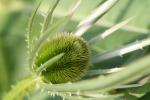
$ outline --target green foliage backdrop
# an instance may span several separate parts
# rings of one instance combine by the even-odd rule
[[[0,0],[0,98],[7,93],[10,88],[19,81],[26,77],[30,73],[30,69],[27,63],[27,51],[25,39],[26,39],[25,35],[27,32],[27,24],[29,17],[38,1],[36,0]],[[127,25],[123,27],[114,34],[105,39],[100,43],[98,43],[94,46],[100,55],[103,53],[123,47],[123,46],[133,42],[138,41],[146,37],[149,37],[150,31],[150,0],[121,0],[104,16],[94,25],[92,27],[83,37],[87,40],[89,40],[93,37],[100,33],[109,28],[116,23],[118,23],[128,18],[135,16],[135,18]],[[117,67],[126,64],[144,56],[149,54],[150,50],[149,46],[141,50],[137,50],[131,53],[127,54],[122,57],[116,57],[107,61],[103,61],[99,63],[94,64],[91,69],[105,69]],[[68,32],[72,32],[80,21],[89,15],[102,0],[84,0],[79,7],[69,23],[69,26],[64,28]],[[66,15],[68,10],[70,6],[75,0],[61,0],[59,4],[54,13],[53,22],[57,21],[57,20],[62,18]],[[44,93],[40,93],[37,91],[34,93],[32,93],[32,97],[28,100],[46,100],[46,98],[49,98],[57,100],[61,100],[63,98],[59,97],[53,98]],[[46,13],[47,9],[55,0],[44,0],[40,9],[38,13],[39,15],[43,15]],[[149,100],[144,98],[149,98],[150,92],[150,86],[149,84],[144,87],[137,87],[141,93],[136,94],[141,94],[148,93],[138,100]],[[35,29],[33,33],[36,34],[39,30],[41,28],[40,23],[43,19],[42,17],[36,16],[36,20],[34,24],[34,29]],[[125,91],[127,100],[137,100],[137,97],[127,93],[131,90],[126,89]],[[133,90],[134,92],[134,87]],[[27,99],[29,98],[24,98]]]

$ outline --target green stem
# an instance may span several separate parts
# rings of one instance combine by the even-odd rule
[[[4,55],[4,49],[3,38],[0,38],[0,94],[4,91],[8,89],[8,85],[9,81],[8,78],[8,74],[7,67]]]
[[[14,87],[4,96],[2,100],[22,100],[22,99],[28,92],[33,90],[34,89],[36,85],[34,84],[36,84],[36,80],[31,76],[27,78],[26,78],[18,83],[15,87]]]

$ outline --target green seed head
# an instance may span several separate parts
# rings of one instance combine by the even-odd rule
[[[50,66],[46,66],[48,67],[41,73],[41,77],[44,82],[48,83],[50,82],[55,84],[68,82],[71,81],[76,81],[78,80],[85,75],[85,73],[88,69],[89,65],[90,55],[89,49],[87,43],[80,37],[75,36],[72,34],[63,33],[55,36],[50,39],[50,41],[45,44],[39,51],[37,56],[35,60],[35,66],[33,67],[34,69],[35,70],[40,67],[41,64],[43,64],[53,57],[61,53],[64,53],[63,57],[61,58],[56,62]]]

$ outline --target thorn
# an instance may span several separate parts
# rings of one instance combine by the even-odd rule
[[[27,66],[25,69],[26,71],[30,71],[30,70]]]
[[[27,54],[29,54],[29,51],[27,51]]]
[[[140,44],[143,43],[138,40],[136,40],[135,43],[139,44],[139,50],[143,50],[143,46]]]
[[[46,67],[45,69],[42,70],[45,71],[46,71]]]
[[[52,96],[54,99],[55,95],[55,92],[52,92]]]
[[[51,95],[51,92],[49,91],[48,90],[48,95],[52,96]]]
[[[34,43],[34,40],[32,40],[31,43]]]
[[[54,99],[55,95],[55,92],[48,91],[48,95],[52,96]]]
[[[32,65],[32,70],[34,70],[33,66]]]
[[[43,27],[43,23],[40,23],[40,26]]]
[[[16,87],[13,85],[11,85],[11,88],[14,89]]]
[[[34,63],[33,66],[34,67],[37,65]]]
[[[36,37],[35,40],[36,41],[39,39]],[[33,41],[32,40],[32,42],[33,42]]]
[[[143,42],[139,43],[139,49],[142,50],[143,50],[143,46],[142,43]]]
[[[36,58],[38,55],[38,53],[36,53]]]
[[[72,95],[71,92],[68,92],[68,95],[71,96]]]
[[[40,15],[45,18],[46,18],[47,14],[43,12],[40,12]]]
[[[39,38],[42,38],[43,34],[42,36],[42,29],[41,31],[41,35],[40,33]]]
[[[49,85],[53,85],[50,81]]]
[[[25,45],[27,46],[25,47],[29,49],[29,45]]]
[[[41,77],[39,77],[35,76],[35,80],[39,83],[41,82]]]
[[[67,84],[72,84],[72,82],[67,82]]]
[[[39,76],[41,76],[41,72],[40,71]]]
[[[80,96],[81,92],[79,91],[78,90],[76,94],[79,96]]]
[[[40,91],[42,94],[44,91],[43,87]]]
[[[28,34],[28,28],[24,29],[27,31]]]
[[[47,42],[51,41],[49,40],[51,39],[47,38]]]
[[[123,56],[120,52],[119,55],[119,57],[123,58]]]
[[[141,45],[139,49],[142,50],[144,49]]]
[[[28,39],[25,39],[25,42],[28,42]]]
[[[99,75],[99,78],[104,78],[104,75]]]
[[[36,86],[38,90],[40,87],[40,86],[37,82]]]

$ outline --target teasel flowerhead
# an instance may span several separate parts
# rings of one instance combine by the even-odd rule
[[[37,70],[41,65],[45,63],[52,58],[62,53],[64,54],[60,59],[51,65],[50,66],[46,66],[45,70],[42,71],[40,75],[41,79],[45,82],[47,83],[51,83],[55,84],[69,82],[76,81],[83,77],[87,71],[89,67],[90,61],[90,51],[88,45],[84,39],[80,37],[76,36],[72,34],[66,33],[61,33],[52,37],[48,42],[43,45],[36,56],[34,66],[33,65],[34,70]]]

